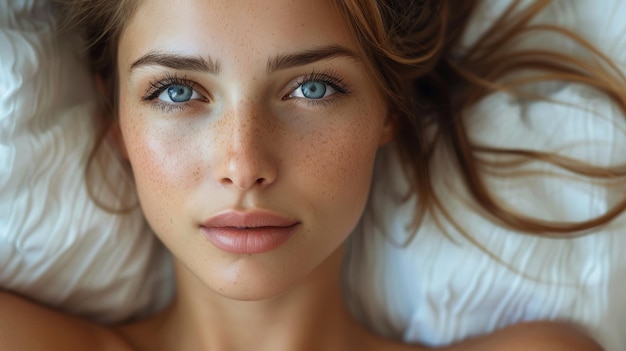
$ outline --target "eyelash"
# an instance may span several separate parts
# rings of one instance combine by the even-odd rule
[[[192,101],[174,104],[157,100],[160,95],[169,87],[173,85],[179,85],[186,86],[197,92],[199,84],[185,77],[180,77],[176,75],[168,74],[161,78],[150,81],[149,87],[141,100],[152,102],[153,106],[164,112],[170,113],[171,112],[183,111],[191,107]],[[290,87],[289,93],[283,97],[283,101],[295,98],[290,95],[297,89],[307,82],[316,81],[321,82],[328,85],[334,89],[336,93],[327,98],[321,99],[301,99],[306,103],[311,105],[324,107],[333,102],[336,97],[334,95],[339,94],[346,95],[350,94],[350,86],[333,71],[328,71],[324,72],[312,72],[294,81]],[[204,99],[205,102],[210,100]]]
[[[163,112],[171,113],[172,112],[183,111],[189,108],[192,101],[189,101],[185,103],[180,103],[174,104],[161,101],[156,99],[168,88],[173,85],[179,85],[186,86],[197,92],[199,84],[185,77],[180,77],[176,75],[167,74],[163,77],[149,82],[149,87],[144,95],[141,99],[143,101],[151,101],[154,107],[159,109]],[[202,101],[209,101],[206,98]]]
[[[316,81],[321,82],[328,85],[334,89],[336,93],[327,98],[319,99],[302,99],[308,104],[315,106],[319,106],[323,107],[330,103],[334,102],[336,94],[349,95],[350,93],[350,85],[342,79],[334,71],[330,70],[329,71],[319,72],[313,72],[295,80],[290,87],[289,94],[283,97],[283,100],[286,100],[296,98],[291,96],[294,90],[300,87],[307,82]]]

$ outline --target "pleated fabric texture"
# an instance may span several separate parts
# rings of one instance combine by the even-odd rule
[[[79,37],[61,36],[56,32],[51,6],[46,0],[0,1],[0,286],[47,304],[80,314],[99,321],[112,322],[155,310],[164,304],[172,294],[171,276],[167,256],[147,226],[138,207],[126,215],[110,214],[96,205],[88,195],[85,180],[85,165],[95,140],[94,116],[96,96],[93,87],[93,82],[83,58],[78,55]],[[97,163],[105,166],[96,169],[94,181],[97,197],[114,207],[135,203],[133,183],[113,149],[106,144],[98,155]]]

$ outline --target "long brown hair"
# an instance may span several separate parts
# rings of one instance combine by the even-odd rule
[[[457,46],[473,10],[479,5],[478,1],[386,1],[346,0],[341,3],[344,13],[389,100],[398,125],[396,137],[404,164],[418,198],[415,226],[428,211],[437,219],[439,214],[467,237],[469,233],[456,223],[435,190],[431,177],[435,143],[444,143],[451,151],[460,176],[473,198],[494,222],[522,232],[555,237],[570,237],[586,233],[610,222],[626,210],[626,196],[612,208],[596,218],[575,222],[549,221],[526,216],[498,201],[486,184],[485,175],[489,170],[516,166],[533,161],[545,162],[577,175],[613,184],[617,178],[623,183],[626,172],[622,167],[609,168],[596,166],[553,153],[520,149],[497,149],[473,143],[468,136],[463,117],[464,112],[490,93],[502,91],[537,99],[544,98],[525,91],[523,87],[531,83],[551,81],[581,83],[591,86],[608,95],[622,111],[626,113],[626,79],[618,67],[605,55],[581,37],[570,31],[555,26],[531,24],[531,20],[549,5],[550,0],[538,0],[523,6],[521,1],[513,1],[500,17],[473,45],[454,55],[452,49]],[[587,51],[589,58],[583,59],[544,49],[513,49],[512,44],[528,35],[537,35],[540,32],[555,34],[578,45]],[[514,161],[495,163],[480,155],[501,154],[513,157]],[[506,79],[521,70],[535,72],[516,79]],[[435,129],[434,136],[427,137],[427,131]]]
[[[539,99],[521,88],[530,83],[552,80],[587,84],[608,95],[622,111],[626,113],[626,78],[611,60],[578,35],[558,27],[532,24],[531,20],[549,5],[550,0],[538,0],[524,6],[521,1],[514,1],[482,36],[459,54],[453,53],[478,2],[474,0],[455,1],[449,0],[341,0],[337,5],[358,42],[369,65],[370,72],[377,80],[387,99],[396,123],[396,141],[414,192],[419,197],[415,226],[419,224],[426,213],[440,214],[453,224],[453,219],[435,190],[431,177],[435,143],[443,143],[451,149],[458,172],[470,194],[492,220],[513,229],[531,234],[569,237],[606,224],[626,210],[626,198],[597,218],[576,222],[560,222],[531,218],[499,202],[486,184],[485,175],[488,169],[511,167],[511,163],[488,162],[483,156],[487,154],[505,154],[516,158],[516,164],[533,161],[545,162],[593,181],[626,177],[625,170],[594,166],[558,154],[520,149],[496,149],[475,144],[470,140],[462,117],[465,111],[491,92],[503,91]],[[103,106],[109,116],[116,116],[116,66],[117,44],[125,24],[140,4],[140,0],[58,0],[61,18],[73,28],[84,27],[93,72],[104,81],[105,99]],[[543,49],[513,49],[510,44],[523,37],[538,31],[554,33],[585,48],[592,58],[587,60]],[[536,73],[517,79],[505,79],[522,68]]]

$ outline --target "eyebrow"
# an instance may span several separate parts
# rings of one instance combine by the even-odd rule
[[[221,66],[219,62],[208,58],[208,61],[199,56],[195,57],[187,56],[176,53],[169,53],[156,51],[152,51],[144,55],[132,63],[130,67],[130,71],[139,67],[157,65],[179,70],[199,71],[216,75],[220,74],[221,70]]]
[[[130,71],[139,67],[157,65],[179,70],[184,70],[204,72],[216,75],[219,75],[221,71],[221,66],[220,62],[212,59],[210,57],[206,60],[200,56],[196,57],[188,56],[176,53],[172,53],[156,51],[152,51],[142,56],[131,64]],[[359,56],[351,50],[345,47],[338,45],[325,45],[293,54],[279,55],[273,57],[269,59],[266,66],[266,70],[268,75],[276,71],[291,68],[337,57],[345,57],[360,61]]]
[[[268,75],[276,71],[312,63],[337,57],[346,57],[360,61],[358,55],[351,50],[345,47],[337,45],[326,45],[294,54],[280,55],[273,57],[268,60],[266,68]]]

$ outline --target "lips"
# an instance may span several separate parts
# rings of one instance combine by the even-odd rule
[[[216,247],[227,252],[238,254],[257,254],[272,251],[288,241],[298,229],[300,222],[268,211],[257,211],[244,212],[236,211],[227,211],[210,218],[201,225],[201,229],[206,238]]]

